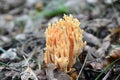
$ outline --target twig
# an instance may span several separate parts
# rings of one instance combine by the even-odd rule
[[[111,72],[111,69],[110,69],[107,74],[106,74],[102,80],[107,80],[107,79],[109,76]]]
[[[18,72],[22,72],[20,71],[19,70],[7,67],[4,69],[11,70]]]
[[[115,80],[118,80],[120,76],[120,75],[119,73]]]
[[[87,53],[85,60],[81,69],[76,80],[79,80],[79,78],[84,67],[87,60],[88,55]]]

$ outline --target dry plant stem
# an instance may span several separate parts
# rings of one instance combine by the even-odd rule
[[[9,68],[6,67],[5,69],[18,72],[22,72],[16,69],[11,68],[7,67]]]
[[[7,80],[8,76],[12,75],[11,74],[10,72],[8,75],[1,79],[2,80]]]
[[[27,41],[25,41],[24,43],[23,42],[19,41],[22,45],[21,49],[20,49],[21,51],[20,51],[23,55],[27,56],[27,54],[24,52],[24,50],[28,46],[35,42],[32,41],[33,38],[28,39]],[[35,50],[32,53],[35,53],[36,47]],[[39,40],[35,40],[35,41],[39,41]],[[33,54],[31,55],[32,58]],[[30,41],[30,42],[29,41]],[[28,43],[29,42],[29,43]]]
[[[81,69],[76,80],[79,80],[79,78],[85,65],[88,57],[89,52],[86,56],[85,60]]]
[[[36,75],[30,67],[28,65],[28,69],[27,67],[26,72],[28,72],[34,76],[35,80],[39,80],[38,79]]]
[[[32,41],[28,43],[28,46],[34,43],[42,41],[39,39],[36,40],[32,40]]]
[[[31,54],[28,59],[29,62],[30,58],[31,60],[33,56],[36,52],[36,46],[35,48],[31,53]]]
[[[34,80],[38,80],[37,76],[36,75],[30,67],[28,65],[27,69],[22,73],[29,73],[36,79]],[[26,80],[30,77],[28,76],[26,76],[27,79]]]
[[[25,56],[23,56],[26,61],[26,64],[29,64],[29,59],[30,61],[35,53],[36,49],[36,46],[35,48],[31,53],[31,54],[28,58],[27,60]]]
[[[29,72],[32,76],[33,74],[33,77],[36,79],[34,80],[38,80],[38,79],[36,75],[33,71],[29,66],[29,62],[28,64],[29,60],[29,58],[27,59],[24,57],[26,56],[23,56],[26,61],[27,67],[27,69],[23,72],[27,72],[25,73]]]
[[[119,73],[115,80],[118,80],[120,76],[120,75]]]
[[[106,74],[102,80],[107,80],[107,79],[111,73],[111,69],[110,69],[107,74]]]

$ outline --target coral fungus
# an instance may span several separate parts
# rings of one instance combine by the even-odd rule
[[[85,41],[84,43],[82,39],[83,38],[82,33],[84,31],[79,28],[80,23],[76,18],[75,20],[71,14],[70,16],[64,15],[63,19],[61,19],[57,22],[52,24],[49,24],[47,29],[46,30],[45,35],[46,33],[46,50],[44,59],[46,64],[53,63],[55,64],[57,68],[59,68],[63,71],[67,72],[68,71],[72,68],[76,61],[76,57],[79,56],[85,45]]]

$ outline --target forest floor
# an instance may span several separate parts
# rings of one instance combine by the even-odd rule
[[[120,1],[118,0],[0,0],[0,80],[71,80],[69,79],[78,80],[120,80],[120,45]],[[73,17],[77,18],[80,22],[81,23],[80,28],[84,30],[83,35],[83,40],[87,43],[84,49],[81,54],[76,60],[76,62],[74,66],[73,65],[74,70],[70,72],[67,73],[63,72],[56,68],[54,64],[45,65],[44,60],[44,55],[45,51],[46,43],[45,31],[48,26],[48,23],[53,23],[57,21],[61,18],[62,18],[64,14],[69,15],[69,14],[73,15]]]

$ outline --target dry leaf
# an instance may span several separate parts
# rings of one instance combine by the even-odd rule
[[[108,56],[106,56],[106,60],[105,60],[103,65],[106,66],[110,64],[117,59],[120,58],[120,49],[117,48],[117,49],[112,50]]]

